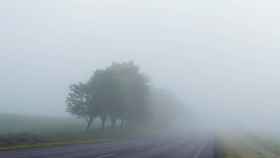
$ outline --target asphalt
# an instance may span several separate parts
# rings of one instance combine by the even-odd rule
[[[50,148],[38,149],[33,149],[13,151],[6,151],[0,152],[0,158],[216,158],[215,143],[214,139],[203,136],[192,135],[186,136],[169,136],[165,135],[165,136],[146,137],[116,142],[96,144],[66,145],[68,146]]]

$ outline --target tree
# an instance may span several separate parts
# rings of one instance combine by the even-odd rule
[[[87,85],[82,83],[77,83],[79,84],[72,84],[70,87],[70,91],[66,100],[67,106],[67,111],[77,116],[86,120],[87,121],[87,125],[86,130],[88,130],[97,114],[95,108],[96,108],[95,105],[90,96],[89,93]]]
[[[113,73],[108,69],[104,70],[97,70],[91,78],[88,83],[89,90],[91,97],[95,103],[96,107],[96,110],[102,122],[102,128],[104,129],[106,119],[109,117],[114,122],[118,116],[119,110],[117,105],[121,104],[120,103],[121,97],[120,86],[118,80],[115,79]]]
[[[69,112],[81,118],[85,118],[87,122],[87,129],[89,128],[95,118],[100,118],[102,122],[102,129],[104,129],[106,120],[110,118],[113,128],[115,125],[117,120],[121,121],[122,126],[129,125],[136,125],[143,124],[147,123],[147,119],[149,115],[148,105],[147,99],[149,95],[149,86],[147,78],[139,71],[139,67],[132,62],[125,62],[123,63],[114,63],[110,66],[105,69],[96,70],[87,83],[74,84],[70,86],[70,91],[66,100],[68,109]]]
[[[119,114],[123,123],[125,122],[130,124],[130,125],[134,124],[143,123],[145,122],[145,119],[148,113],[147,109],[147,98],[149,94],[149,90],[148,79],[139,71],[139,67],[137,66],[132,62],[125,62],[123,63],[113,63],[107,70],[111,71],[111,74],[112,72],[115,80],[116,80],[120,87],[120,92],[121,96],[118,98],[120,99],[118,103]]]
[[[152,111],[151,118],[150,117],[151,121],[154,125],[160,126],[164,126],[165,127],[174,124],[175,120],[176,122],[180,121],[185,118],[186,111],[185,106],[173,93],[164,89],[152,88],[149,99],[149,102],[150,106],[149,106],[151,113]]]

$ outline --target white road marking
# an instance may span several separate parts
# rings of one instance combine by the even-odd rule
[[[105,155],[101,155],[95,158],[104,158],[114,156],[116,154],[103,154]]]
[[[201,146],[197,152],[195,154],[193,158],[199,158],[199,157],[201,154],[204,148],[207,148],[205,147],[209,144],[207,143],[203,145],[201,145]]]

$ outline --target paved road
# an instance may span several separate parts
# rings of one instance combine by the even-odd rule
[[[215,148],[214,141],[210,139],[204,137],[190,136],[186,137],[178,136],[164,136],[160,137],[150,137],[130,140],[122,142],[109,143],[95,144],[73,145],[68,145],[63,147],[59,147],[47,149],[19,150],[21,151],[10,151],[0,152],[0,158],[215,158]]]

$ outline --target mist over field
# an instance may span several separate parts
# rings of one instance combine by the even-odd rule
[[[30,0],[26,1],[16,0],[0,1],[0,73],[0,113],[24,114],[40,116],[59,117],[72,117],[66,110],[65,100],[71,84],[79,82],[86,82],[95,70],[104,68],[115,62],[122,62],[133,61],[150,80],[153,86],[166,89],[175,94],[184,105],[187,110],[185,116],[190,119],[179,126],[194,124],[216,129],[254,130],[260,132],[280,132],[279,122],[280,102],[280,71],[279,52],[280,28],[278,2],[271,0],[266,1],[254,0],[243,1],[239,0],[227,1],[216,0],[212,1],[154,0],[144,0],[140,1],[122,0],[115,1],[111,0],[50,0],[46,1]]]

